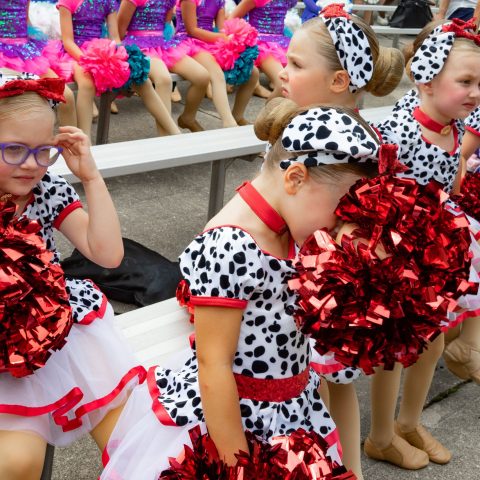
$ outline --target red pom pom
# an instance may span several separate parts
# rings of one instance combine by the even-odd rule
[[[59,350],[64,344],[73,322],[68,297],[65,288],[64,276],[60,265],[50,263],[54,253],[47,250],[43,241],[37,233],[41,228],[39,224],[25,218],[21,219],[14,218],[16,205],[10,202],[0,205],[0,286],[2,293],[0,304],[0,372],[7,372],[16,377],[23,377],[44,366],[53,350]]]
[[[427,344],[439,334],[447,313],[455,309],[460,295],[477,292],[478,284],[468,282],[470,267],[470,236],[466,216],[454,216],[443,207],[447,196],[436,181],[422,187],[412,179],[383,176],[371,180],[361,179],[340,202],[336,212],[342,220],[355,223],[359,226],[350,236],[343,236],[341,247],[325,231],[318,231],[306,241],[297,257],[298,277],[290,281],[290,287],[299,293],[296,321],[302,331],[316,340],[316,349],[322,354],[332,351],[338,361],[345,365],[359,367],[370,375],[375,367],[383,365],[390,370],[397,361],[406,367],[414,363]],[[376,253],[377,249],[385,252],[381,259]]]
[[[463,211],[480,222],[480,174],[476,173],[467,173],[462,182],[461,189],[461,194],[453,197]]]
[[[237,455],[238,460],[235,466],[229,467],[219,459],[218,453],[214,443],[208,434],[201,435],[199,426],[190,429],[190,435],[193,448],[185,446],[181,455],[176,459],[170,458],[171,467],[160,474],[159,480],[271,480],[275,479],[288,480],[355,480],[355,475],[333,461],[324,454],[329,446],[323,437],[314,432],[310,432],[300,429],[287,436],[277,437],[272,438],[271,443],[264,442],[247,430],[246,435],[251,454],[243,452]]]

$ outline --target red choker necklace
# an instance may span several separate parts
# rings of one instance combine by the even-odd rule
[[[250,182],[246,182],[236,189],[237,191],[242,198],[249,206],[252,210],[266,225],[269,228],[276,233],[280,235],[287,231],[287,226],[284,220],[280,215],[263,197]]]
[[[454,123],[453,119],[448,125],[443,125],[437,122],[430,117],[419,108],[421,107],[416,107],[413,112],[413,116],[421,125],[430,130],[443,136],[448,135],[451,131]]]

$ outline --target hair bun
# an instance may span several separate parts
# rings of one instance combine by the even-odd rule
[[[278,97],[273,99],[266,104],[259,113],[254,124],[254,130],[257,137],[261,140],[268,141],[272,146],[282,134],[285,128],[298,113],[305,110],[305,108],[301,109],[297,104],[290,100]]]

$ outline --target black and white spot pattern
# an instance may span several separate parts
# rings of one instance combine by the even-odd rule
[[[287,169],[294,161],[303,163],[308,167],[329,164],[371,162],[378,161],[379,145],[366,129],[358,121],[347,114],[332,108],[322,107],[316,107],[303,112],[292,119],[283,132],[282,143],[284,149],[292,153],[304,152],[304,154],[294,158],[285,160],[280,163],[280,168]]]
[[[52,263],[59,263],[60,257],[56,247],[53,230],[55,219],[71,204],[80,200],[72,186],[61,177],[47,172],[40,182],[33,189],[33,198],[24,211],[23,215],[33,220],[37,220],[42,227],[39,233],[44,240],[48,249],[54,253]],[[100,310],[105,300],[103,295],[91,281],[74,279],[66,277],[66,288],[69,295],[74,321],[80,322],[89,314]]]
[[[215,304],[215,299],[238,299],[246,302],[237,348],[232,367],[234,373],[260,379],[280,379],[297,375],[310,366],[311,353],[308,339],[296,328],[292,313],[295,295],[287,288],[287,279],[294,271],[291,260],[279,259],[261,250],[250,235],[242,229],[234,227],[218,227],[202,234],[194,240],[180,257],[182,273],[189,284],[193,296],[208,298]],[[319,378],[312,369],[307,387],[300,395],[285,402],[271,402],[240,399],[241,412],[244,427],[265,439],[281,434],[287,434],[297,428],[313,429],[325,436],[334,430],[335,426],[317,392]],[[192,356],[179,372],[156,367],[155,378],[159,391],[158,399],[177,426],[191,426],[204,421],[198,382],[198,366],[194,349]]]

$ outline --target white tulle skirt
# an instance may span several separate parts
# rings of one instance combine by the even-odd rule
[[[53,353],[45,366],[27,377],[15,378],[7,373],[0,374],[0,431],[27,431],[37,433],[49,443],[58,446],[65,446],[89,432],[103,419],[107,412],[125,403],[129,392],[145,378],[145,369],[140,366],[122,334],[114,325],[114,315],[112,307],[108,305],[104,316],[87,325],[75,324],[69,334],[67,343],[61,350]]]

